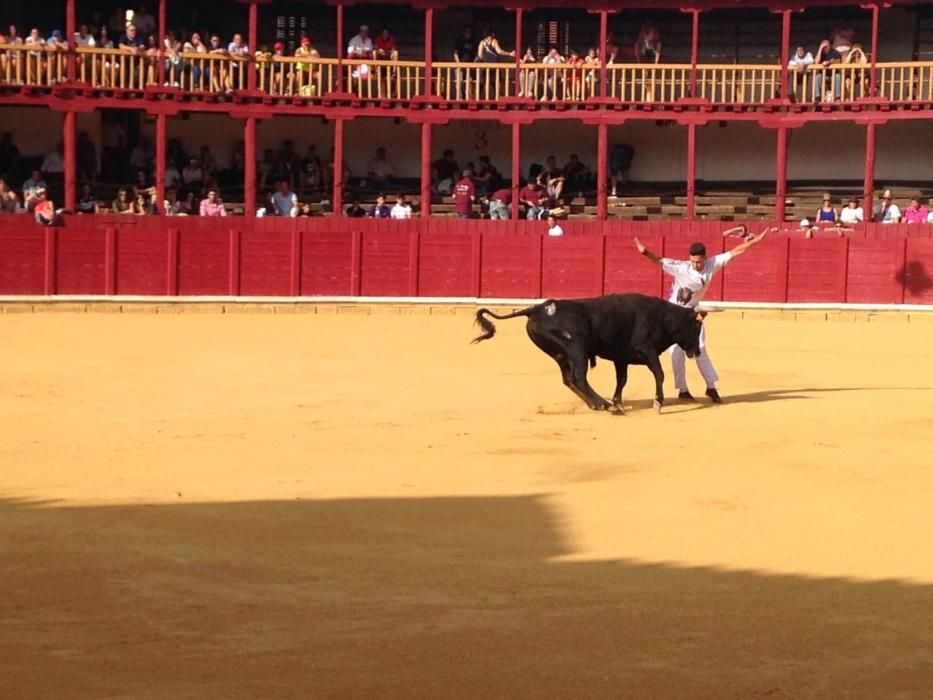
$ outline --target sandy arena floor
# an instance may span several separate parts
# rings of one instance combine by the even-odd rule
[[[469,314],[382,313],[3,314],[0,372],[0,698],[332,698],[930,698],[933,686],[933,321],[917,319],[811,321],[719,314],[709,318],[709,341],[727,405],[671,406],[659,417],[650,407],[652,381],[646,368],[632,368],[624,418],[589,412],[561,383],[556,365],[530,344],[521,320],[500,322],[496,339],[474,347]],[[602,362],[592,376],[598,391],[612,393],[613,369]]]

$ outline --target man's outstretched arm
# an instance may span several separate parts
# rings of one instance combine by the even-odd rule
[[[734,259],[742,255],[765,239],[771,229],[765,229],[763,232],[746,240],[745,242],[737,246],[731,250],[731,257]]]
[[[637,236],[634,240],[636,247],[639,253],[656,264],[661,264],[661,257],[651,251],[643,244],[641,242]]]

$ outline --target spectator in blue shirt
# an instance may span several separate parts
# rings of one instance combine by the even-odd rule
[[[367,213],[367,217],[372,218],[391,218],[391,213],[390,209],[385,202],[385,197],[383,194],[379,194],[376,201],[376,204],[370,207]]]
[[[282,216],[296,217],[298,213],[298,202],[297,195],[290,190],[290,185],[288,179],[282,179],[279,183],[279,189],[273,194],[271,199],[272,203],[273,215]]]

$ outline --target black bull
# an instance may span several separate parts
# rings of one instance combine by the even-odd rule
[[[526,328],[531,341],[558,363],[564,383],[592,409],[622,412],[622,391],[626,382],[629,365],[646,365],[653,374],[656,382],[655,408],[660,411],[663,401],[663,372],[659,357],[671,345],[678,344],[690,358],[700,354],[699,338],[705,313],[675,305],[664,300],[639,294],[619,294],[581,300],[550,300],[504,315],[498,315],[484,308],[477,312],[476,321],[484,331],[473,343],[494,337],[496,328],[486,315],[501,320],[523,316],[528,318]],[[588,365],[595,365],[596,356],[615,363],[617,384],[611,404],[596,393],[587,380]]]

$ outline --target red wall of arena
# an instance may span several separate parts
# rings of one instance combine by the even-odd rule
[[[337,218],[134,218],[103,216],[69,217],[63,227],[42,228],[23,215],[0,217],[0,294],[199,295],[287,296],[338,295],[513,298],[580,297],[628,290],[663,296],[668,288],[659,269],[638,255],[631,240],[636,234],[654,251],[682,258],[693,240],[703,240],[712,255],[739,242],[721,238],[722,222],[563,222],[564,238],[546,237],[544,222],[498,222],[434,219],[403,222]],[[808,241],[797,233],[779,234],[717,276],[706,298],[727,301],[933,304],[933,226],[867,225],[842,239],[828,233]]]

